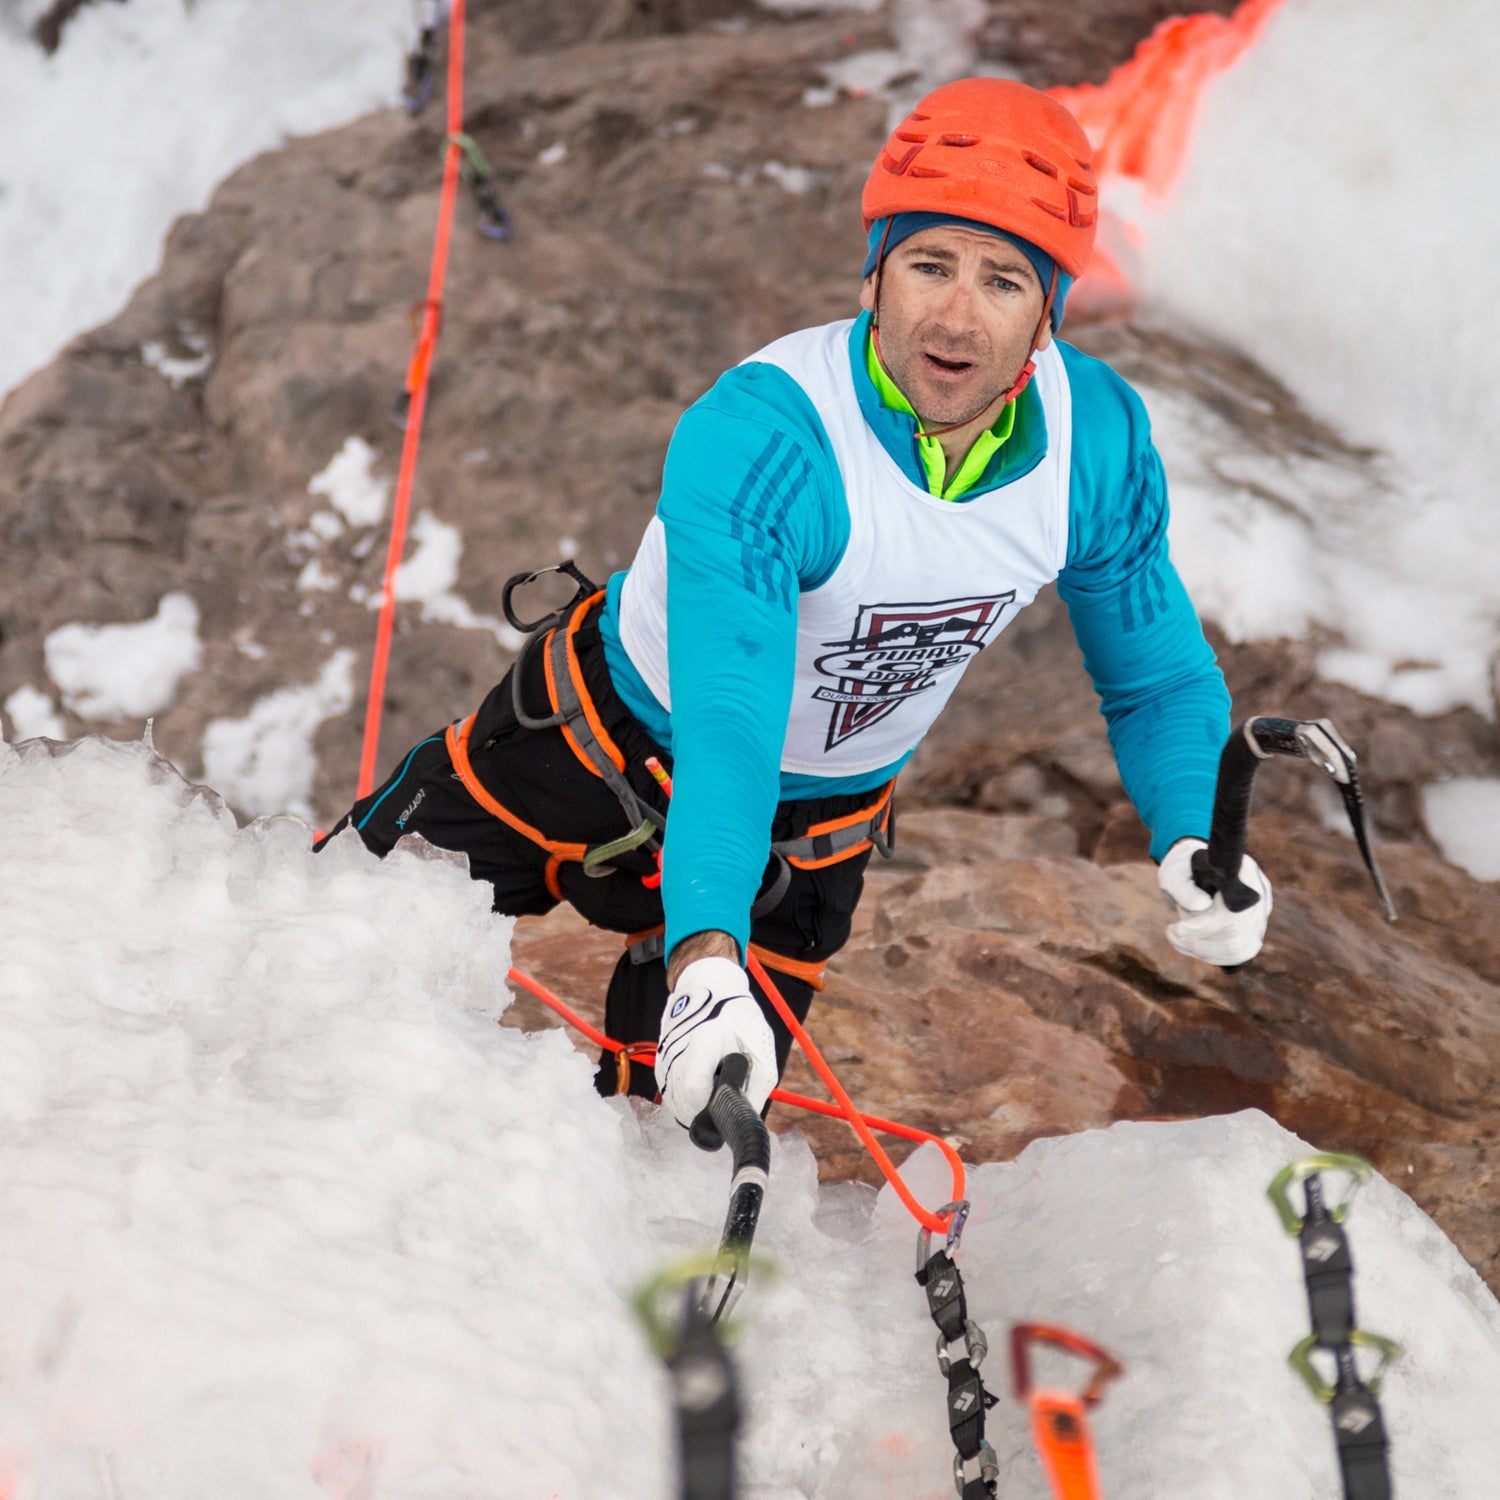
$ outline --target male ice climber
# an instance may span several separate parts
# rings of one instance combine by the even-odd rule
[[[607,992],[605,1029],[620,1042],[660,1040],[654,1066],[606,1057],[599,1089],[660,1096],[684,1127],[705,1107],[718,1062],[733,1051],[750,1057],[750,1099],[762,1108],[786,1061],[790,1034],[745,974],[747,949],[758,954],[802,1017],[828,960],[847,940],[870,852],[888,837],[893,782],[973,660],[1047,584],[1057,583],[1098,695],[1124,785],[1149,832],[1178,950],[1213,964],[1238,964],[1258,952],[1271,904],[1269,883],[1248,857],[1241,875],[1264,899],[1236,914],[1194,885],[1189,861],[1207,834],[1219,751],[1228,731],[1228,692],[1168,553],[1166,484],[1141,400],[1110,368],[1055,339],[1069,289],[1089,259],[1098,205],[1089,143],[1070,113],[1045,95],[1014,82],[969,78],[936,89],[896,128],[870,171],[862,202],[868,244],[856,318],[786,335],[730,370],[682,416],[669,447],[659,503],[630,568],[544,625],[476,713],[423,741],[344,819],[381,854],[408,832],[465,853],[505,914],[543,913],[565,898],[595,925],[633,935]],[[653,756],[672,774],[670,804],[646,763]]]

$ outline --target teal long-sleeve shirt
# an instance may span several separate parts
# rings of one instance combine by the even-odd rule
[[[873,789],[893,777],[908,757],[863,775],[828,778],[780,772],[780,755],[791,703],[798,595],[825,583],[839,563],[851,532],[843,485],[823,424],[806,393],[778,367],[751,362],[730,370],[682,416],[669,447],[657,513],[666,532],[668,663],[673,708],[668,714],[635,670],[618,637],[618,603],[624,572],[610,579],[603,621],[606,658],[615,686],[632,712],[674,758],[674,792],[663,861],[667,950],[694,932],[715,929],[748,943],[749,914],[768,856],[770,826],[777,802]],[[1207,834],[1220,749],[1228,730],[1228,691],[1168,551],[1166,482],[1140,398],[1110,367],[1059,341],[1071,389],[1073,430],[1067,559],[1057,582],[1096,691],[1125,789],[1149,830],[1155,859],[1180,837]],[[849,355],[860,407],[879,440],[913,482],[927,489],[914,417],[882,402],[865,367],[868,315],[850,326]],[[1011,483],[1039,463],[1048,442],[1040,401],[1030,388],[1018,400],[1014,430],[958,504]]]

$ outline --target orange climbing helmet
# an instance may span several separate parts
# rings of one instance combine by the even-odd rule
[[[1089,259],[1097,220],[1098,197],[1090,143],[1071,113],[1048,95],[1015,81],[970,77],[947,84],[926,96],[894,130],[875,162],[862,194],[862,210],[866,232],[879,219],[907,212],[937,212],[988,224],[1030,241],[1053,258],[1060,268],[1076,279]]]

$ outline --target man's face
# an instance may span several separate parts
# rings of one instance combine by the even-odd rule
[[[901,243],[887,258],[878,279],[879,309],[875,309],[876,277],[873,273],[861,286],[861,306],[877,315],[881,359],[926,428],[955,426],[976,419],[1015,382],[1030,352],[1031,339],[1041,317],[1045,291],[1027,257],[1007,240],[980,231],[947,225],[919,232]],[[1050,326],[1038,342],[1039,349],[1050,343]]]

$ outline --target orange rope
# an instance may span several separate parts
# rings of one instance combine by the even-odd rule
[[[952,1214],[936,1214],[924,1208],[909,1191],[893,1163],[875,1138],[870,1127],[789,1007],[759,960],[750,953],[747,967],[786,1024],[816,1072],[836,1099],[839,1109],[911,1214],[927,1231],[947,1233],[952,1221]],[[950,1202],[957,1203],[964,1199],[965,1175],[961,1159],[948,1142],[927,1133],[899,1131],[909,1139],[933,1141],[943,1150],[954,1176]]]
[[[451,9],[448,72],[448,134],[439,214],[427,295],[421,306],[421,327],[407,373],[406,388],[410,398],[390,532],[364,730],[357,793],[362,798],[373,790],[383,701],[395,615],[395,582],[405,544],[407,524],[432,360],[441,319],[442,298],[463,149],[456,138],[463,133],[463,103],[462,98],[465,0],[453,0]]]
[[[876,1130],[919,1143],[932,1142],[940,1148],[949,1162],[953,1180],[951,1203],[963,1200],[965,1191],[965,1171],[957,1151],[945,1140],[928,1132],[859,1112],[797,1019],[758,959],[751,955],[750,970],[773,1003],[814,1068],[838,1101],[831,1104],[780,1088],[773,1089],[771,1099],[829,1117],[847,1120],[913,1217],[928,1231],[946,1233],[952,1221],[952,1214],[935,1214],[922,1207],[908,1190],[897,1169],[871,1133]],[[595,1044],[618,1055],[622,1053],[645,1064],[655,1059],[654,1042],[620,1043],[593,1027],[550,991],[515,967],[510,967],[506,978],[546,1005]]]

